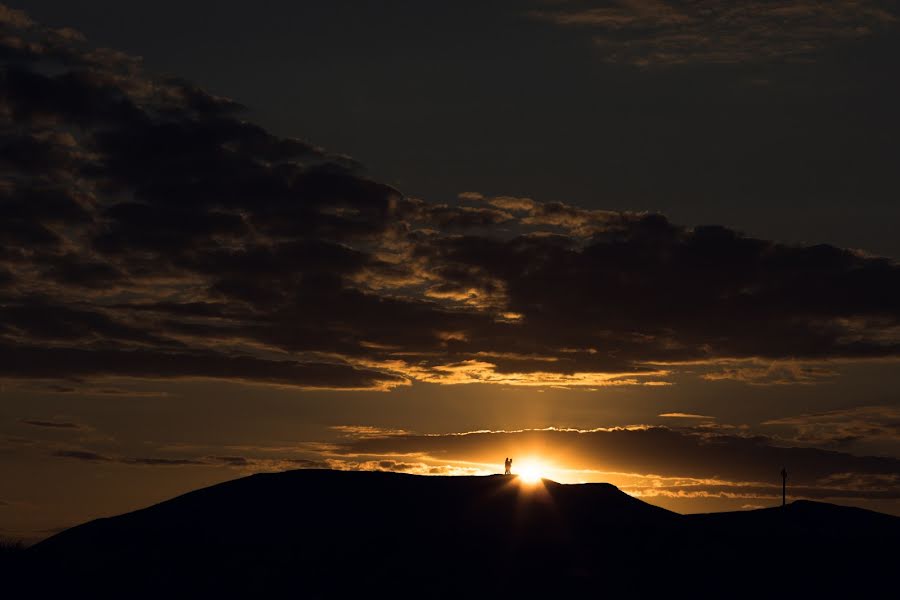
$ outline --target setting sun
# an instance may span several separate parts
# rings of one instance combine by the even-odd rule
[[[522,465],[518,470],[517,474],[522,482],[530,484],[536,483],[545,477],[546,470],[542,464],[536,461],[531,461],[529,460]]]

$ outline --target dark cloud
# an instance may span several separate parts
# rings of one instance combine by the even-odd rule
[[[845,446],[861,440],[883,440],[900,444],[900,408],[888,406],[864,406],[852,408],[805,414],[791,417],[785,417],[763,421],[763,425],[778,426],[792,432],[787,438],[797,443],[801,443],[828,446]]]
[[[248,470],[254,472],[277,471],[295,469],[327,469],[340,468],[341,464],[333,460],[320,460],[301,458],[277,457],[261,457],[235,456],[213,456],[205,457],[209,464],[213,464],[241,470]]]
[[[208,378],[291,386],[356,389],[395,385],[402,381],[399,377],[375,370],[357,369],[347,364],[298,362],[290,360],[268,360],[247,356],[231,356],[210,351],[203,353],[185,353],[119,349],[86,349],[0,345],[0,376],[7,378],[23,378],[46,379],[61,377],[93,378],[111,376],[122,376],[142,378]]]
[[[82,396],[88,395],[131,397],[162,397],[167,396],[169,392],[164,392],[148,390],[137,390],[112,387],[98,387],[85,384],[77,380],[70,380],[69,385],[58,383],[45,383],[40,381],[21,383],[16,388],[28,392],[77,395]]]
[[[48,259],[46,269],[42,272],[42,276],[64,285],[87,288],[99,289],[114,285],[122,281],[122,273],[110,265],[101,261],[84,260],[77,256],[67,255],[60,255]]]
[[[326,461],[322,461],[306,459],[286,459],[285,462],[293,468],[323,469],[332,468],[332,465]]]
[[[722,227],[680,228],[655,215],[610,217],[590,214],[579,220],[568,216],[563,227],[570,230],[589,226],[594,230],[590,237],[560,236],[519,236],[508,240],[458,236],[433,239],[417,248],[436,272],[473,289],[472,273],[501,291],[505,310],[522,317],[516,324],[496,325],[479,331],[467,331],[453,347],[479,350],[491,348],[524,357],[541,353],[556,359],[543,370],[576,372],[580,370],[639,371],[641,365],[760,357],[775,360],[889,356],[898,352],[897,319],[900,302],[900,271],[894,263],[827,246],[794,247],[746,237]],[[829,374],[827,369],[787,365],[783,370],[767,372],[770,382],[810,379]],[[498,363],[499,371],[536,370],[509,356],[505,366]],[[590,224],[593,219],[602,219],[602,225]],[[542,340],[540,348],[530,340]]]
[[[209,463],[200,460],[188,459],[175,459],[150,457],[150,458],[145,457],[143,458],[126,458],[121,461],[127,464],[154,466],[185,466],[204,465]]]
[[[130,465],[149,466],[197,466],[208,465],[209,463],[200,459],[178,458],[142,457],[114,457],[87,450],[58,450],[51,453],[54,457],[74,459],[87,462],[96,463],[118,463]]]
[[[167,340],[143,329],[122,322],[112,318],[103,312],[84,307],[68,306],[53,303],[43,298],[21,297],[0,307],[0,315],[4,322],[0,329],[22,335],[31,340],[62,341],[90,341],[101,339],[110,342],[129,342],[178,348],[182,345],[174,340]]]
[[[7,118],[0,136],[0,377],[79,381],[112,376],[151,378],[210,378],[308,388],[385,389],[415,380],[445,384],[477,382],[540,386],[666,384],[672,371],[688,366],[711,379],[728,378],[753,383],[810,383],[835,374],[829,360],[896,358],[900,351],[900,267],[888,260],[827,246],[798,247],[752,238],[719,226],[681,227],[660,215],[588,210],[563,203],[465,193],[452,203],[436,204],[412,198],[367,177],[356,162],[300,140],[276,136],[243,119],[242,106],[178,79],[152,78],[128,57],[90,48],[76,32],[46,29],[6,9],[0,84],[0,109]]]
[[[113,462],[116,460],[104,455],[89,451],[83,450],[58,450],[53,453],[53,456],[63,458],[67,458],[90,462]]]
[[[423,462],[404,461],[391,459],[361,460],[332,454],[318,458],[303,458],[287,456],[274,456],[263,447],[259,447],[261,454],[252,456],[236,455],[203,455],[195,451],[194,455],[171,458],[158,456],[142,457],[103,454],[87,449],[61,449],[52,452],[52,456],[80,460],[85,462],[118,464],[139,467],[202,467],[225,468],[248,472],[268,472],[299,469],[369,470],[403,472],[418,474],[440,474],[445,475],[478,473],[478,468],[449,465],[436,465]],[[181,448],[182,453],[187,449]]]
[[[84,462],[117,464],[138,467],[195,467],[226,468],[252,472],[264,472],[294,469],[353,469],[370,468],[369,462],[363,465],[357,461],[348,461],[337,459],[297,458],[289,456],[274,456],[263,447],[257,449],[263,454],[255,456],[231,455],[208,455],[195,448],[182,447],[178,449],[181,456],[131,456],[118,453],[103,453],[87,448],[69,448],[56,446],[50,453],[54,457],[79,460]],[[405,468],[402,462],[384,461],[381,470],[396,470]],[[45,443],[29,441],[28,446],[48,449]],[[161,449],[163,455],[169,452],[165,449]],[[15,440],[7,439],[7,442],[15,443]],[[413,465],[408,465],[408,469],[413,469]]]
[[[761,386],[789,384],[815,384],[839,374],[836,370],[825,364],[806,364],[793,360],[775,360],[765,364],[761,364],[757,361],[733,361],[729,364],[724,364],[703,375],[704,379],[711,381],[726,380],[740,381],[748,384]]]
[[[23,419],[19,422],[32,426],[37,427],[56,429],[81,429],[83,426],[77,423],[65,421],[54,421],[34,419]]]
[[[0,24],[16,28],[27,28],[33,25],[33,22],[24,11],[10,8],[4,5],[0,5]]]
[[[224,463],[230,466],[248,466],[253,463],[245,457],[241,456],[214,456],[210,459]]]
[[[791,1],[783,0],[733,3],[726,0],[702,0],[689,2],[674,0],[545,0],[544,6],[529,13],[532,17],[562,26],[582,28],[588,30],[606,62],[640,65],[675,65],[691,63],[736,63],[769,60],[806,60],[834,44],[850,42],[891,30],[898,22],[897,3],[878,0],[863,0],[852,2],[818,2],[810,0]]]
[[[734,485],[716,485],[708,483],[688,483],[680,482],[674,486],[659,485],[656,481],[651,485],[631,485],[626,488],[629,493],[646,498],[673,497],[678,498],[765,498],[776,499],[780,497],[780,488],[775,485],[762,486],[742,484]],[[856,489],[842,485],[854,485],[858,483],[850,479],[840,482],[835,482],[835,486],[791,486],[791,497],[818,500],[844,500],[851,499],[874,500],[900,500],[900,480],[895,479],[883,482],[879,489]]]

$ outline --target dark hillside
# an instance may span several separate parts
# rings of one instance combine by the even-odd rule
[[[274,474],[261,474],[199,490],[143,510],[78,526],[52,537],[28,551],[31,568],[53,576],[31,580],[46,591],[112,595],[127,590],[128,598],[167,595],[286,597],[338,597],[377,592],[420,597],[574,593],[608,590],[637,593],[670,590],[679,585],[704,585],[696,594],[741,582],[741,590],[762,589],[785,578],[777,569],[792,569],[801,575],[817,565],[828,568],[829,588],[849,585],[856,574],[866,574],[868,587],[888,580],[894,552],[881,550],[900,541],[900,518],[820,503],[797,502],[783,509],[685,516],[648,505],[606,484],[563,485],[551,482],[529,487],[514,477],[423,477],[390,473],[303,470]],[[814,579],[805,589],[818,588]]]

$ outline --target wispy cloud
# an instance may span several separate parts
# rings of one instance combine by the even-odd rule
[[[720,361],[700,377],[709,381],[718,381],[731,380],[758,386],[783,385],[807,385],[824,383],[840,374],[832,365],[809,363],[793,360],[784,361],[778,360],[767,362],[754,360],[750,361]]]
[[[67,421],[46,420],[34,419],[21,419],[20,422],[24,424],[36,427],[55,429],[72,429],[76,430],[80,429],[84,429],[84,426],[78,423]]]
[[[72,459],[89,462],[114,462],[115,459],[105,455],[90,451],[84,450],[58,450],[52,453],[56,457]]]
[[[333,430],[339,432],[346,436],[354,438],[379,437],[394,435],[407,435],[412,433],[402,429],[377,427],[364,425],[338,425],[330,427]]]
[[[810,60],[819,52],[835,44],[858,40],[895,27],[898,21],[896,3],[878,0],[830,1],[788,0],[736,2],[724,0],[702,0],[691,2],[664,0],[555,0],[529,12],[533,18],[561,26],[587,30],[606,62],[639,65],[679,65],[693,63],[745,63],[769,60]]]
[[[715,419],[715,417],[704,415],[690,413],[676,412],[670,412],[668,413],[662,413],[657,416],[665,418],[690,419]]]
[[[862,440],[875,441],[882,439],[900,443],[900,407],[886,406],[868,406],[848,408],[767,420],[761,424],[784,427],[793,432],[787,438],[797,443],[824,445],[845,445]]]

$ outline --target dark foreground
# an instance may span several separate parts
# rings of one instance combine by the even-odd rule
[[[275,474],[261,474],[202,489],[146,509],[74,527],[16,555],[14,568],[7,562],[6,588],[28,597],[212,598],[223,597],[272,598],[358,597],[537,597],[668,596],[677,597],[890,597],[896,593],[900,518],[863,510],[811,502],[795,502],[784,508],[703,515],[680,515],[643,503],[606,484],[524,486],[514,477],[424,477],[387,473],[302,470]]]

